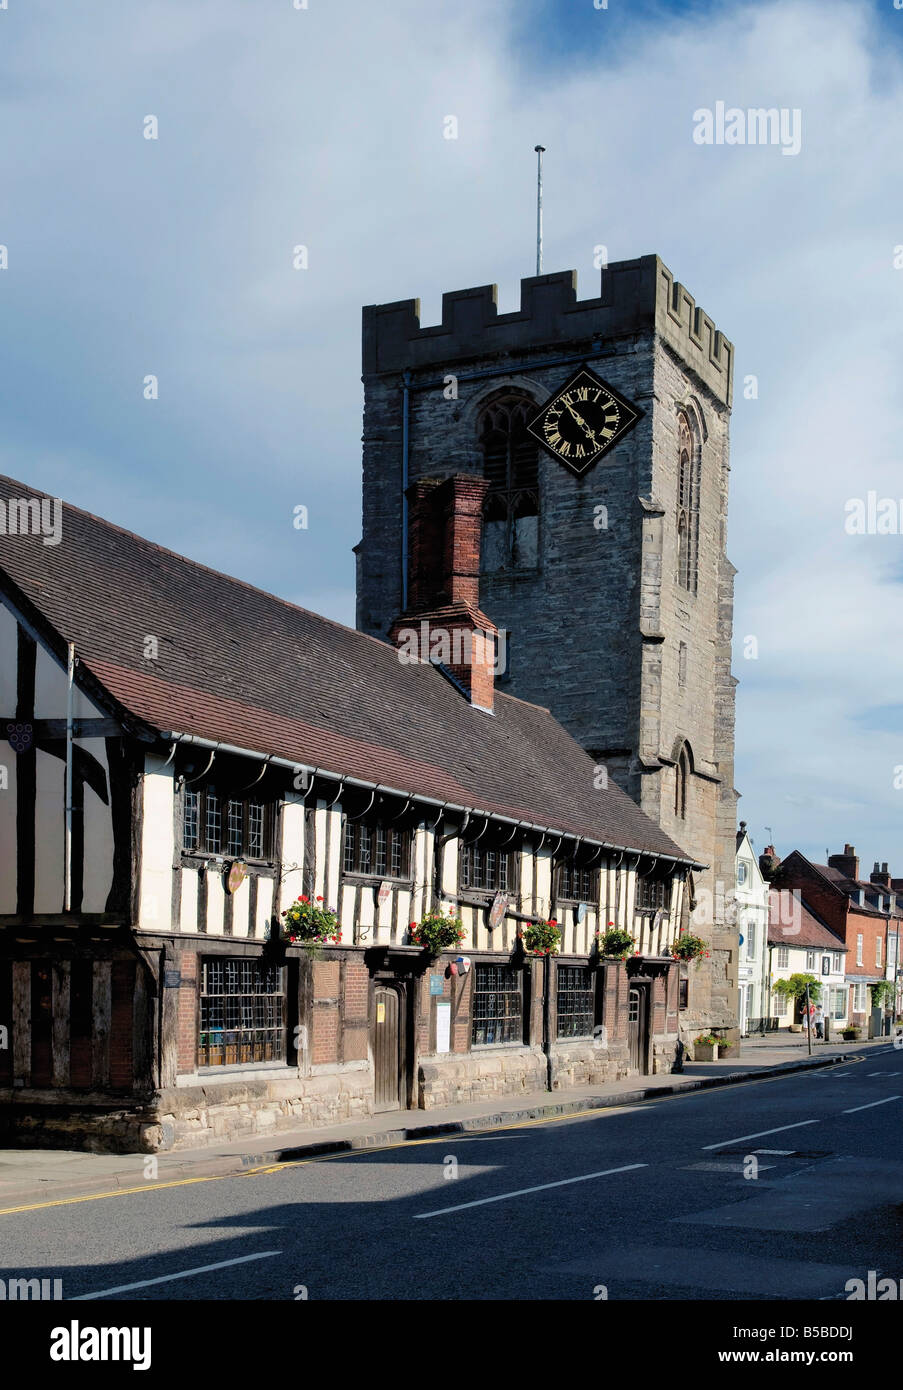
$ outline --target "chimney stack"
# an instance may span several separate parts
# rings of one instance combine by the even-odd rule
[[[837,870],[850,880],[859,880],[859,859],[853,846],[847,843],[844,847],[844,854],[835,854],[828,857],[828,866]]]
[[[874,868],[870,876],[870,882],[881,887],[886,891],[890,893],[892,885],[887,863],[883,863],[879,868],[879,863],[875,861]]]
[[[409,608],[393,622],[390,634],[402,660],[440,663],[464,689],[472,704],[488,712],[493,711],[498,629],[479,608],[479,580],[483,498],[488,484],[484,478],[474,474],[457,474],[450,477],[420,479],[409,488]]]
[[[763,878],[767,881],[771,880],[775,875],[781,863],[781,859],[777,856],[774,845],[767,845],[759,858],[759,865]]]

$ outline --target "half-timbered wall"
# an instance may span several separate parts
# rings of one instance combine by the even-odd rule
[[[64,905],[65,783],[67,676],[57,659],[21,625],[0,599],[0,918],[13,917],[21,923],[62,913]],[[124,914],[128,904],[127,853],[115,854],[115,834],[129,841],[130,817],[125,773],[121,771],[123,740],[117,726],[77,687],[77,676],[74,700],[72,855],[71,911],[77,916]]]

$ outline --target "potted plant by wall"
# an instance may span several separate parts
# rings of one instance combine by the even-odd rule
[[[603,934],[596,933],[596,941],[598,953],[601,958],[625,960],[635,951],[636,938],[624,929],[614,927],[613,923],[609,923],[608,928]]]
[[[420,946],[426,950],[432,959],[437,958],[444,951],[456,948],[464,937],[465,933],[461,919],[454,915],[453,909],[446,914],[438,910],[425,914],[419,923],[413,922],[409,924],[410,943]]]
[[[335,910],[322,907],[323,898],[318,896],[313,904],[306,895],[300,895],[290,907],[282,912],[282,939],[291,944],[298,944],[313,948],[340,942],[342,935]]]
[[[525,950],[537,956],[545,956],[557,954],[560,948],[562,933],[555,919],[528,924],[523,930],[522,937]]]
[[[693,1061],[709,1061],[718,1060],[719,1047],[723,1040],[713,1033],[704,1033],[693,1039]]]
[[[845,1041],[857,1041],[860,1035],[860,1030],[858,1026],[847,1026],[842,1031],[842,1036]]]
[[[710,956],[709,945],[703,938],[682,929],[670,948],[672,958],[683,963],[695,962],[696,969],[701,965],[702,960]]]

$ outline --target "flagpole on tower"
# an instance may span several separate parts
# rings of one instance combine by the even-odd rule
[[[537,276],[542,275],[542,262],[543,258],[542,245],[542,157],[546,147],[537,144],[535,151],[538,157],[537,168],[537,245],[536,272]]]

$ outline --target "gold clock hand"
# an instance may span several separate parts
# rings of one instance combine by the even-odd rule
[[[571,406],[567,403],[567,408],[577,423],[584,431],[596,448],[600,447],[596,438],[595,433],[587,424],[581,415]]]

